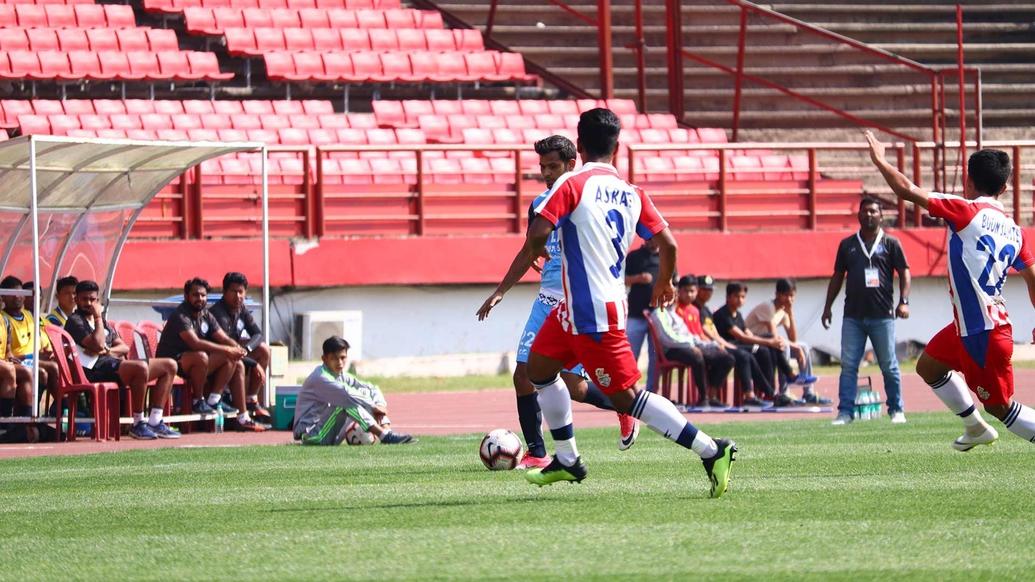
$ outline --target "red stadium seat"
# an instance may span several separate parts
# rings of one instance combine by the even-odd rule
[[[308,29],[300,28],[286,28],[283,30],[284,40],[284,49],[290,51],[300,51],[313,50],[314,46],[313,36]],[[322,70],[322,63],[320,69]]]
[[[357,25],[363,29],[378,29],[386,27],[384,12],[380,10],[362,9],[356,12]]]
[[[73,75],[78,79],[97,80],[106,80],[113,79],[115,75],[102,72],[100,66],[97,53],[90,51],[73,51],[68,53],[68,57]]]
[[[46,99],[36,99],[31,102],[32,106],[32,110],[34,114],[48,116],[61,115],[65,114],[64,108],[62,102],[58,100]]]
[[[368,31],[359,29],[341,29],[340,33],[342,48],[347,51],[369,51],[371,46]]]
[[[308,142],[317,146],[336,144],[337,140],[336,132],[331,129],[313,128],[306,130]]]
[[[36,53],[29,51],[12,51],[7,54],[10,64],[10,72],[4,75],[14,79],[41,79],[41,71],[39,59]]]
[[[15,6],[15,12],[18,26],[22,28],[43,28],[47,26],[47,16],[43,6],[39,6],[31,4],[21,4]]]
[[[234,55],[248,55],[261,54],[257,47],[255,32],[251,29],[241,28],[233,28],[224,30],[226,42],[226,47],[229,54]]]
[[[726,130],[719,128],[697,128],[697,132],[701,143],[727,143],[727,139]]]
[[[438,72],[436,76],[430,77],[432,81],[448,82],[463,81],[471,81],[478,80],[478,76],[469,74],[467,64],[462,53],[454,52],[447,52],[438,54]]]
[[[311,30],[326,29],[331,28],[328,18],[328,10],[312,8],[303,8],[298,11],[298,14],[301,27]]]
[[[468,75],[475,79],[488,81],[499,80],[503,80],[505,78],[498,76],[496,62],[491,52],[475,52],[465,54],[464,59],[466,63]]]
[[[215,53],[195,51],[190,51],[186,53],[188,61],[190,65],[190,74],[195,78],[201,78],[211,81],[228,80],[233,78],[235,74],[228,72],[220,72],[219,65]]]
[[[17,18],[14,5],[0,4],[0,27],[5,28],[12,28],[17,27]]]
[[[521,110],[517,101],[503,100],[492,100],[488,102],[491,114],[497,116],[516,116],[521,115]]]
[[[141,99],[126,99],[124,101],[126,108],[126,113],[140,115],[147,113],[154,113],[154,102],[149,100]]]
[[[128,29],[115,30],[119,45],[119,49],[123,52],[141,52],[149,50],[149,41],[145,29],[139,28],[132,28]]]
[[[401,102],[403,110],[405,114],[406,122],[406,126],[415,127],[418,125],[418,118],[422,115],[429,115],[435,113],[430,101],[424,100],[405,100]]]
[[[435,159],[431,159],[429,163],[432,182],[443,184],[458,184],[463,182],[463,170],[458,160],[451,158],[439,158]]]
[[[93,101],[94,107],[97,114],[110,116],[117,114],[121,114],[126,113],[125,102],[121,100],[105,99],[98,99]]]
[[[341,9],[328,9],[326,13],[328,21],[328,27],[336,30],[355,29],[359,27],[356,19],[356,14],[354,11]]]
[[[391,29],[373,29],[368,31],[371,50],[378,51],[395,51],[399,50],[399,41],[395,30]]]
[[[483,129],[498,129],[508,127],[505,118],[494,115],[480,115],[476,116],[477,126]]]
[[[497,66],[498,73],[496,78],[501,80],[524,81],[534,80],[537,77],[526,73],[523,56],[519,53],[507,52],[498,52],[493,55]]]
[[[95,113],[92,100],[86,99],[69,99],[69,100],[60,101],[65,114],[81,116],[84,115],[91,115]]]
[[[305,145],[309,144],[307,132],[304,130],[293,128],[282,128],[277,131],[279,138],[279,144],[296,146],[300,145]]]
[[[196,34],[215,35],[220,34],[221,28],[217,25],[215,17],[214,9],[198,7],[186,7],[184,10],[184,21],[185,27],[189,33]]]
[[[536,127],[534,118],[530,116],[520,115],[509,115],[504,118],[507,128],[515,130],[535,129]]]
[[[606,101],[606,107],[610,109],[615,113],[619,115],[628,114],[636,115],[638,112],[634,101],[630,99],[610,99]]]
[[[224,31],[231,28],[245,28],[244,13],[241,9],[222,7],[212,9],[213,16],[216,30]]]
[[[51,134],[50,124],[47,117],[36,115],[21,115],[16,119],[22,135],[46,135]]]
[[[76,25],[80,28],[85,29],[106,27],[106,18],[103,6],[91,4],[78,4],[72,7],[76,18]]]
[[[275,131],[256,128],[247,130],[248,141],[255,141],[270,144],[277,144],[279,139],[278,135]]]
[[[365,81],[382,80],[382,66],[380,58],[376,53],[364,52],[360,52],[351,54],[351,58],[354,70],[352,79],[360,81]]]
[[[73,74],[67,53],[55,50],[39,51],[38,54],[41,76],[46,79],[69,80],[80,78],[75,74]]]
[[[363,129],[346,128],[334,130],[339,143],[347,145],[364,145],[367,143],[366,138],[366,133]]]
[[[377,184],[401,184],[405,182],[403,175],[403,170],[399,160],[390,158],[380,157],[382,158],[374,158],[369,160],[370,170],[373,176],[373,182]]]
[[[277,28],[263,28],[254,30],[256,45],[256,53],[263,54],[275,51],[281,51],[286,50],[286,46],[284,34],[284,30]]]
[[[455,45],[457,50],[464,51],[469,51],[476,52],[485,50],[483,38],[480,31],[471,29],[454,29],[453,32],[455,39]]]
[[[440,52],[452,51],[457,50],[457,40],[453,30],[439,29],[429,29],[424,31],[425,42],[429,51]]]
[[[419,145],[427,143],[427,138],[423,131],[419,129],[409,128],[398,128],[395,130],[396,138],[396,142],[401,145]]]
[[[165,78],[160,71],[156,54],[148,52],[129,52],[125,54],[127,60],[132,78],[150,80],[155,80]],[[104,55],[101,55],[102,61],[102,67]]]
[[[174,128],[181,129],[189,131],[202,128],[203,126],[199,114],[191,113],[186,113],[182,114],[174,114],[170,116]]]
[[[431,103],[433,110],[436,114],[442,115],[461,114],[463,113],[463,102],[459,100],[432,100]]]
[[[348,118],[346,115],[342,115],[330,113],[326,113],[317,115],[319,127],[334,130],[349,127]]]
[[[140,115],[143,129],[162,130],[173,129],[172,119],[168,115],[153,113],[148,113]]]
[[[248,141],[248,135],[246,131],[229,128],[217,130],[218,137],[219,141],[236,142],[243,142]]]
[[[127,5],[103,5],[106,21],[107,28],[131,28],[136,26],[136,19],[132,7]]]
[[[208,113],[200,115],[199,119],[200,123],[200,127],[219,130],[232,128],[239,129],[249,129],[249,126],[239,126],[235,125],[233,120],[239,117],[244,117],[245,113],[237,116],[229,116],[218,113]],[[262,125],[257,120],[257,127]]]
[[[252,130],[253,129],[261,129],[262,126],[261,121],[258,115],[248,114],[244,114],[240,115],[234,116],[230,119],[231,126],[236,129]],[[206,127],[211,127],[210,125],[206,125]]]
[[[294,67],[295,71],[293,79],[304,80],[334,80],[326,74],[323,64],[322,54],[313,52],[301,52],[293,54]]]
[[[431,114],[429,115],[421,115],[418,119],[418,126],[425,134],[430,142],[453,143],[450,127],[448,122],[443,116]]]
[[[52,135],[66,135],[68,131],[78,129],[80,129],[80,124],[77,117],[68,115],[54,115],[49,117]]]
[[[182,101],[176,100],[159,100],[154,102],[154,112],[157,113],[166,115],[183,114],[184,112]],[[226,102],[215,102],[218,103],[228,103]]]
[[[400,50],[409,52],[414,51],[424,51],[428,48],[425,31],[417,29],[396,29],[396,33],[398,44]]]
[[[343,49],[341,34],[338,29],[322,28],[313,28],[311,31],[314,50],[320,52],[339,51]]]
[[[86,36],[89,43],[90,50],[98,53],[118,51],[118,39],[113,29],[87,29]]]
[[[25,30],[17,28],[0,28],[0,50],[5,51],[30,51],[30,45]]]
[[[375,117],[380,127],[397,127],[407,125],[406,120],[406,115],[401,101],[391,100],[376,100],[371,103]]]
[[[388,29],[398,30],[399,29],[414,29],[418,27],[415,21],[415,11],[407,9],[394,9],[392,10],[386,10],[382,11],[383,18]]]
[[[474,184],[487,184],[494,182],[493,172],[488,158],[466,157],[459,160],[462,172],[464,182]]]
[[[86,31],[81,29],[59,29],[57,33],[58,42],[60,50],[65,52],[78,51],[84,51],[89,50],[90,46]]]
[[[185,100],[182,102],[184,113],[194,115],[200,115],[208,113],[215,113],[214,109],[213,102],[208,100]]]
[[[427,29],[444,29],[444,24],[441,12],[433,10],[420,10],[415,13],[415,23],[418,28]]]
[[[325,75],[328,80],[342,80],[353,79],[355,75],[352,59],[347,53],[337,52],[333,53],[329,52],[322,55],[324,67]]]
[[[333,105],[330,101],[318,100],[303,100],[301,103],[304,113],[312,115],[331,114],[335,113]]]
[[[220,138],[216,130],[213,130],[205,128],[194,128],[192,129],[187,129],[188,138],[192,141],[204,141],[213,142],[220,141]]]
[[[276,114],[267,114],[260,117],[262,127],[265,129],[277,130],[290,127],[292,126],[287,116]]]
[[[355,113],[348,115],[350,126],[351,128],[362,129],[370,129],[377,128],[376,120],[373,114]]]
[[[77,28],[76,17],[74,10],[74,6],[58,4],[44,6],[44,8],[47,18],[47,25],[52,28]]]
[[[376,146],[393,145],[398,144],[395,132],[389,129],[370,129],[366,131],[366,139],[368,144]]]
[[[59,49],[58,39],[55,30],[47,28],[31,29],[25,31],[29,46],[29,50],[36,52],[51,50],[55,51]]]
[[[139,115],[135,114],[115,114],[111,116],[111,124],[113,129],[129,130],[132,129],[142,129],[142,123]]]
[[[149,47],[152,52],[175,51],[179,51],[179,45],[175,31],[168,29],[145,29]]]
[[[272,16],[269,10],[256,8],[244,8],[243,15],[244,26],[251,29],[266,28],[273,28]]]
[[[190,72],[190,66],[187,57],[187,53],[182,52],[178,51],[164,51],[156,54],[161,78],[179,80],[188,80],[194,78]]]

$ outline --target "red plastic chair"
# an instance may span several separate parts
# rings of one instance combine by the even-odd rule
[[[51,29],[29,29],[24,32],[28,42],[28,49],[21,47],[14,47],[4,50],[31,50],[36,52],[45,51],[55,51],[59,49],[59,44],[57,35],[55,30]]]
[[[230,72],[221,72],[219,68],[219,64],[215,53],[195,51],[186,52],[188,62],[190,65],[190,78],[214,81],[231,80],[235,75]]]
[[[428,29],[423,31],[426,45],[428,50],[434,52],[445,52],[457,50],[457,40],[453,30],[439,29]]]
[[[77,409],[78,395],[84,393],[91,395],[91,410],[94,420],[94,441],[101,441],[113,436],[116,440],[120,440],[119,419],[119,385],[110,382],[92,383],[87,380],[81,364],[75,344],[70,335],[62,329],[48,324],[44,329],[53,347],[59,369],[59,381],[57,390],[54,396],[58,403],[55,421],[55,430],[60,441],[64,418],[61,404],[66,396],[69,397],[69,412],[70,424],[74,426]],[[69,442],[76,440],[74,427],[66,436]]]
[[[105,16],[107,27],[116,29],[123,28],[131,28],[136,27],[136,18],[132,7],[128,5],[104,5],[103,8]]]
[[[73,10],[76,20],[76,24],[79,28],[86,29],[100,29],[106,27],[106,19],[103,6],[91,4],[78,4],[73,6]]]
[[[341,46],[346,51],[367,51],[371,50],[369,34],[365,29],[340,29]]]
[[[676,403],[689,404],[696,403],[698,399],[697,392],[687,372],[689,367],[684,364],[667,359],[659,337],[659,333],[650,317],[651,313],[648,309],[643,311],[655,348],[656,361],[659,383],[657,390],[659,394]],[[675,398],[673,398],[672,375],[673,371],[678,372],[677,383],[675,390]]]
[[[396,51],[400,50],[399,40],[395,30],[389,29],[372,29],[368,31],[371,50],[382,52],[389,51]]]

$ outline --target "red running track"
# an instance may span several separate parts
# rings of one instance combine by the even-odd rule
[[[518,432],[514,394],[508,390],[486,390],[482,391],[413,393],[389,395],[389,403],[394,427],[401,431],[424,435],[441,435],[485,432],[495,428],[508,428]],[[193,433],[178,440],[138,441],[126,438],[118,442],[112,441],[98,443],[91,440],[81,439],[73,443],[42,443],[31,445],[0,445],[0,458],[87,454],[159,447],[232,447],[252,445],[280,445],[293,443],[289,432],[271,431],[262,434],[242,433]],[[789,421],[806,418],[833,418],[833,413],[782,412],[778,413],[698,413],[686,415],[696,424],[778,420]],[[940,411],[945,409],[932,391],[914,373],[905,373],[903,379],[905,412]],[[576,427],[617,426],[615,414],[576,403],[574,411]],[[1017,400],[1035,406],[1035,370],[1023,369],[1016,372]],[[817,387],[821,393],[836,400],[837,376],[822,377]],[[879,370],[874,368],[870,374],[876,386],[882,386]]]

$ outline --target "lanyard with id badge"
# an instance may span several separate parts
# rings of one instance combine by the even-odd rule
[[[872,257],[881,243],[883,236],[883,230],[879,230],[870,251],[868,251],[864,242],[858,232],[856,234],[861,250],[866,257],[870,266],[864,269],[864,279],[866,288],[876,288],[880,287],[880,281],[879,270],[872,265]]]

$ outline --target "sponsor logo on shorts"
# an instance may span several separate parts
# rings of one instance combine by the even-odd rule
[[[988,391],[981,386],[977,386],[976,391],[978,395],[981,400],[985,400],[989,399],[990,395]]]
[[[607,374],[604,368],[597,368],[595,371],[596,380],[599,385],[605,388],[609,386],[611,382],[611,378],[609,374]]]

